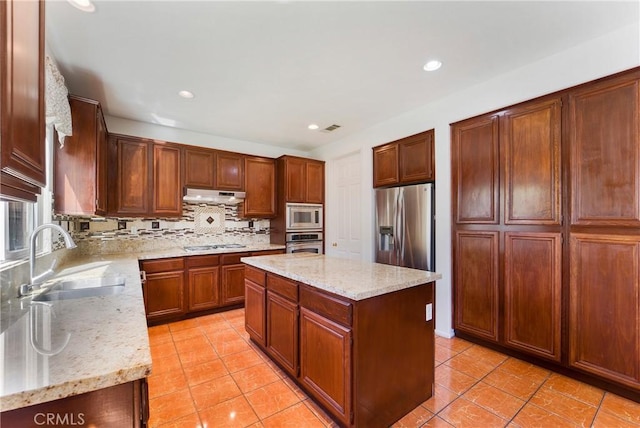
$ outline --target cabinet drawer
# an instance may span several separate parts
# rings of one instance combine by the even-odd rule
[[[169,258],[167,259],[149,260],[141,262],[141,267],[147,274],[151,273],[164,272],[179,270],[184,270],[184,258]]]
[[[267,274],[267,289],[275,292],[297,303],[298,297],[298,284],[294,281],[270,274]]]
[[[278,249],[280,250],[269,250],[257,251],[251,252],[251,256],[258,256],[275,255],[284,254],[286,250],[282,249]]]
[[[248,265],[245,265],[245,279],[249,280],[253,282],[262,286],[266,286],[266,272],[264,271]]]
[[[320,314],[329,319],[349,327],[352,325],[352,304],[348,302],[314,291],[310,288],[303,285],[300,288],[300,305]]]
[[[199,256],[192,256],[186,257],[186,265],[189,267],[204,267],[217,266],[219,263],[220,255],[201,255]]]
[[[234,264],[239,264],[241,263],[240,259],[244,257],[248,257],[250,253],[246,252],[241,253],[223,254],[221,257],[221,264],[225,265]]]

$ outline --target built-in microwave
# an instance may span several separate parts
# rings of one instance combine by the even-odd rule
[[[323,206],[320,204],[287,203],[286,206],[286,229],[294,231],[297,230],[320,230],[323,226]]]

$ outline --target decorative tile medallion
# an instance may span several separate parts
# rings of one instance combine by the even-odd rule
[[[224,207],[216,206],[197,206],[194,211],[195,227],[195,233],[204,233],[221,234],[225,232],[225,211]]]

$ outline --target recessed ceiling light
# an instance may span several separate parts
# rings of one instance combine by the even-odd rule
[[[309,126],[308,124],[308,129],[312,130],[316,130],[320,128],[319,127],[317,124],[310,124]]]
[[[178,94],[179,96],[186,99],[190,99],[194,98],[194,94],[191,92],[186,90],[182,90],[178,92]]]
[[[94,12],[95,10],[95,5],[90,2],[92,1],[88,0],[67,0],[71,5],[80,10],[86,12]]]
[[[423,67],[423,69],[426,71],[433,71],[437,70],[442,66],[442,62],[441,62],[437,60],[429,60]]]

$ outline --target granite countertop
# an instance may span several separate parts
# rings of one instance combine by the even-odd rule
[[[7,328],[0,334],[0,343],[4,343],[0,393],[0,411],[7,411],[133,381],[150,375],[152,365],[138,260],[210,254],[240,253],[284,249],[284,245],[259,244],[238,248],[222,248],[196,252],[186,251],[181,247],[148,252],[98,256],[81,256],[63,265],[55,277],[46,282],[92,277],[124,276],[126,280],[124,291],[116,295],[55,301],[31,305],[32,297],[14,298],[2,303],[0,312],[3,319],[8,319]]]
[[[122,276],[126,279],[124,291],[116,295],[56,301],[33,305],[30,296],[10,301],[1,308],[22,315],[2,333],[4,349],[0,398],[0,410],[5,411],[92,391],[146,377],[151,372],[151,360],[146,321],[138,264],[135,256],[114,256],[105,257],[87,257],[65,266],[56,278],[72,279],[89,277]]]
[[[306,253],[297,253],[284,255],[268,256],[245,257],[240,260],[247,264],[320,289],[357,301],[441,279],[441,274],[420,270],[362,261],[351,260]]]

